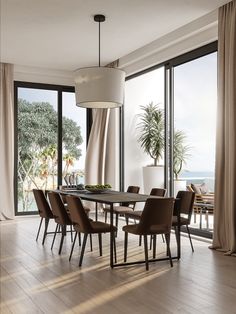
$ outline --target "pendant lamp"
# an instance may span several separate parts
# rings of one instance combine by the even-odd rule
[[[124,97],[125,72],[119,69],[115,68],[104,67],[100,66],[100,23],[105,21],[105,15],[94,15],[94,21],[99,23],[99,66],[82,68],[75,71],[75,82],[76,104],[77,106],[87,108],[114,108],[119,107],[123,105]]]

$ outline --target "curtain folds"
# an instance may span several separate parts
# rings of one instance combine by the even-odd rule
[[[1,193],[0,202],[0,220],[13,219],[14,217],[14,98],[13,75],[13,65],[9,64],[0,63],[1,70],[0,79],[0,148],[0,189]]]
[[[85,184],[104,184],[105,176],[105,162],[106,158],[107,138],[108,126],[110,111],[110,109],[93,109],[93,122],[91,130],[88,144],[87,148],[85,164]]]
[[[216,173],[215,196],[214,231],[212,248],[223,251],[227,255],[236,255],[236,163],[236,1],[232,1],[219,9],[218,32],[218,104],[217,127],[216,158]]]

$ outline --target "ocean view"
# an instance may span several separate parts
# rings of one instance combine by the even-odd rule
[[[183,171],[179,177],[179,178],[187,181],[187,185],[194,183],[198,184],[205,183],[208,187],[210,192],[213,192],[214,190],[215,175],[214,172],[208,171],[210,172],[198,171],[200,172],[194,171]]]

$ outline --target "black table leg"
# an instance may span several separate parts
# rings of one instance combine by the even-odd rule
[[[97,222],[98,216],[98,204],[96,201],[95,206],[95,219]]]
[[[110,265],[112,269],[114,265],[113,262],[113,256],[114,240],[114,235],[115,237],[113,230],[113,204],[110,204],[110,223],[112,231],[110,233]]]

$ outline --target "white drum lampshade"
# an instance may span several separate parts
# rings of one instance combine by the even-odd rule
[[[75,82],[76,104],[77,106],[87,108],[113,108],[122,106],[124,101],[124,92],[125,76],[125,72],[119,69],[106,67],[90,67],[78,69],[75,73]]]

